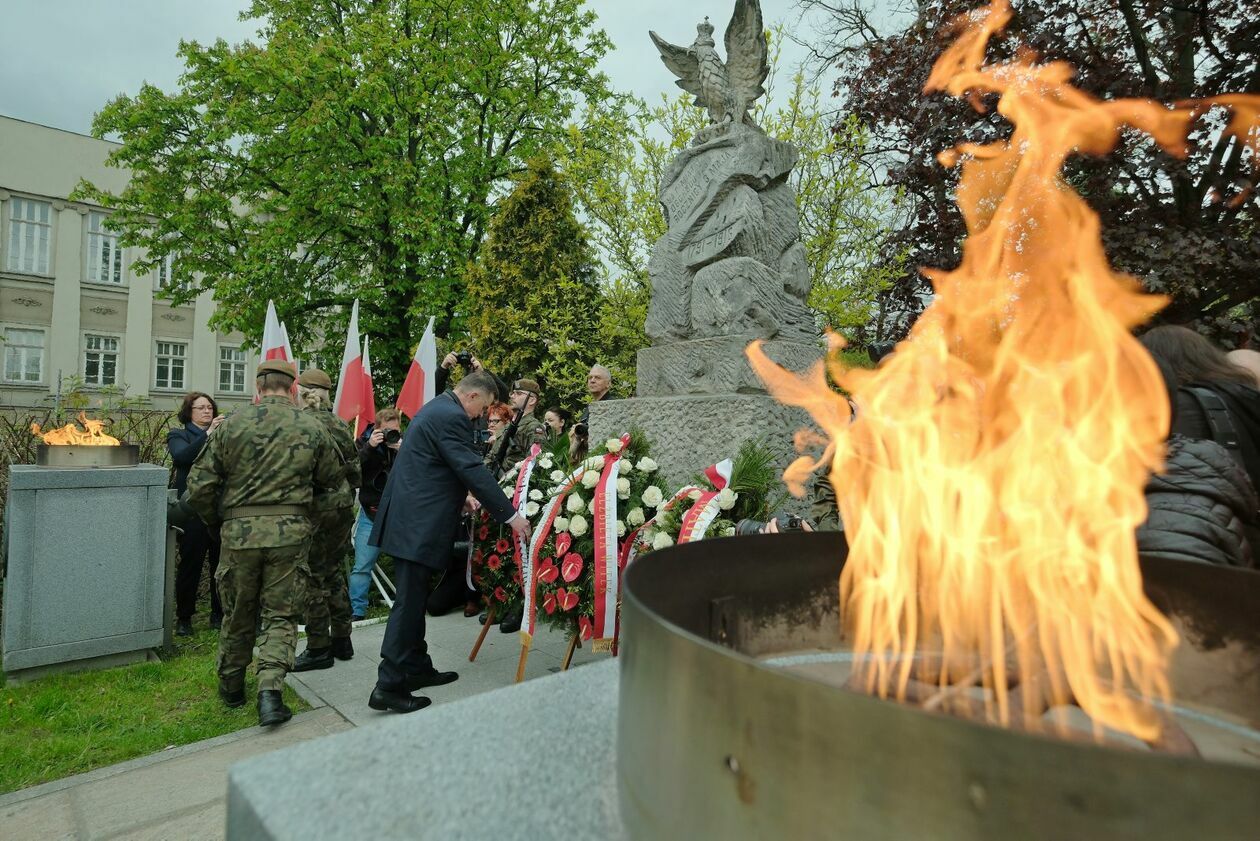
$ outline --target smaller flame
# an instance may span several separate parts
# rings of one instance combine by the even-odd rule
[[[103,429],[105,425],[104,421],[90,419],[82,411],[79,416],[79,421],[83,426],[83,430],[73,423],[69,423],[62,427],[42,433],[39,423],[31,423],[31,431],[33,435],[40,436],[45,444],[53,445],[100,446],[118,446],[122,443],[114,437],[104,434]]]

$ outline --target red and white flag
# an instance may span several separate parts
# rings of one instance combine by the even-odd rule
[[[293,358],[284,329],[277,316],[273,301],[268,301],[261,347],[261,351],[263,360],[280,359],[291,362]]]
[[[298,366],[298,362],[291,346],[287,331],[287,327],[285,323],[280,321],[280,331],[285,357],[288,361],[292,362],[296,371]]]
[[[358,325],[358,299],[353,304],[334,400],[334,411],[337,416],[348,422],[354,421],[361,414],[364,392],[364,379],[363,360]]]
[[[426,403],[434,398],[437,365],[436,342],[433,330],[435,318],[431,317],[415,352],[396,404],[398,411],[410,418],[414,417]]]
[[[369,354],[369,338],[365,336],[364,341],[362,359],[363,383],[363,392],[360,409],[356,426],[356,437],[362,434],[369,424],[374,424],[376,419],[374,387]]]

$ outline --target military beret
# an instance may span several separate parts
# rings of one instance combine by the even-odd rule
[[[272,373],[281,374],[285,375],[293,379],[297,378],[296,371],[292,363],[286,361],[281,359],[269,359],[261,361],[256,370],[256,376],[261,376]]]
[[[298,379],[298,384],[304,387],[331,390],[332,383],[328,375],[323,371],[317,368],[308,368],[303,371]]]
[[[515,381],[513,385],[513,390],[518,390],[531,393],[538,395],[540,392],[539,384],[533,379],[527,378],[522,378]]]

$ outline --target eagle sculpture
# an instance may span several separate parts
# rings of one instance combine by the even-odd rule
[[[676,85],[695,96],[695,105],[707,108],[712,124],[752,123],[748,111],[757,98],[765,92],[763,84],[769,72],[766,40],[759,0],[736,0],[734,12],[725,34],[727,60],[725,65],[718,55],[712,35],[714,30],[707,17],[697,27],[699,33],[692,47],[681,47],[667,42],[651,31],[650,36],[661,54],[662,61],[678,78]]]

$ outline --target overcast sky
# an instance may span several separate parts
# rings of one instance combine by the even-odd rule
[[[169,91],[174,89],[183,66],[176,54],[180,39],[207,43],[221,37],[233,43],[255,38],[256,22],[237,20],[248,0],[0,0],[0,25],[5,37],[0,53],[0,114],[77,132],[89,133],[93,114],[118,93],[134,94],[145,80]],[[719,45],[733,7],[733,0],[587,0],[616,47],[604,60],[604,68],[616,89],[631,92],[655,104],[662,92],[677,93],[671,73],[663,66],[646,33],[651,28],[672,43],[691,44],[697,23],[708,14],[713,20]],[[779,22],[795,24],[799,16],[793,0],[761,0],[767,26]],[[784,63],[790,66],[802,61],[805,51],[790,42],[784,48]]]

